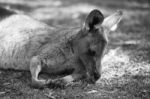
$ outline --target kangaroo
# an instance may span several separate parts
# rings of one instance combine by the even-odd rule
[[[32,79],[32,85],[40,87],[47,85],[60,79],[65,82],[68,83],[85,78],[91,83],[95,83],[101,76],[101,62],[108,40],[107,36],[110,31],[114,30],[121,19],[123,14],[122,11],[118,11],[111,15],[105,18],[101,12],[97,9],[92,10],[86,18],[85,21],[81,27],[68,28],[64,27],[51,27],[44,23],[38,21],[26,15],[17,13],[4,8],[0,8],[0,13],[2,13],[0,16],[0,68],[4,69],[25,70],[30,71]],[[40,72],[45,73],[52,75],[56,75],[56,74],[60,75],[63,73],[68,72],[67,76],[64,76],[59,79],[40,79],[39,76]]]

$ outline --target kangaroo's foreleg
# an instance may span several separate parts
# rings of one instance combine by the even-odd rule
[[[37,56],[36,56],[32,58],[30,62],[30,69],[32,80],[32,86],[35,87],[40,87],[38,88],[43,87],[51,82],[50,78],[49,80],[43,79],[39,79],[39,76],[38,78],[40,71],[41,73],[42,67],[42,63],[40,59],[39,60]]]
[[[59,82],[59,80],[61,84],[62,83],[67,84],[67,85],[72,83],[72,82],[81,80],[85,79],[87,75],[86,74],[86,70],[83,64],[79,61],[77,63],[79,64],[75,64],[74,68],[75,66],[73,73],[69,75],[63,77],[59,79],[56,79],[56,82]]]

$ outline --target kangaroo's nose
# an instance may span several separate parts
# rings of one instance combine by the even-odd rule
[[[99,73],[94,73],[94,78],[96,82],[101,76]]]

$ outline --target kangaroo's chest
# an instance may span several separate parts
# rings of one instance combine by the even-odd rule
[[[59,44],[53,44],[45,46],[45,49],[44,49],[40,52],[39,57],[40,57],[43,64],[44,70],[43,68],[43,72],[60,74],[61,73],[65,71],[65,72],[69,70],[69,71],[74,69],[75,67],[75,65],[73,64],[77,63],[76,60],[77,60],[75,54],[71,51],[70,47],[64,46],[62,46],[62,42],[61,44],[57,45]]]
[[[51,66],[56,66],[65,64],[75,57],[75,55],[72,50],[70,45],[69,45],[65,43],[53,43],[45,45],[39,53],[39,55],[41,59],[42,60],[43,60],[46,65]]]

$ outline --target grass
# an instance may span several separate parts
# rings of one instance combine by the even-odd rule
[[[54,25],[72,26],[81,25],[89,11],[95,8],[99,9],[107,16],[112,13],[119,9],[124,10],[124,17],[119,26],[117,32],[111,32],[109,36],[109,40],[110,42],[103,60],[103,67],[102,78],[98,81],[96,85],[90,85],[83,89],[80,85],[73,86],[69,86],[64,88],[54,87],[50,87],[42,89],[33,89],[30,85],[31,81],[30,72],[7,70],[0,70],[0,99],[149,99],[150,95],[150,42],[150,36],[149,32],[150,20],[150,4],[148,0],[121,0],[92,0],[60,0],[42,0],[44,1],[36,0],[0,0],[0,5],[13,9],[37,19],[46,23],[53,26]]]

